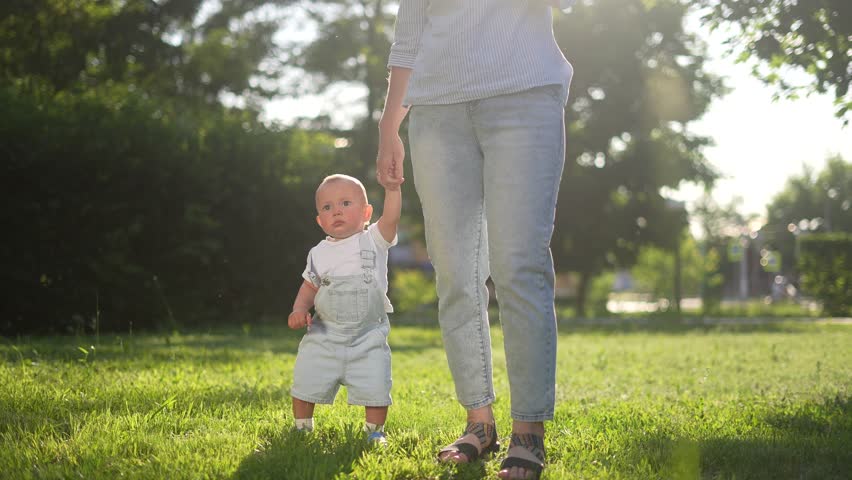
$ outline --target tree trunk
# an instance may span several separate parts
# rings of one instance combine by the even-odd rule
[[[580,272],[580,277],[577,291],[576,302],[577,318],[585,318],[586,312],[586,304],[588,293],[588,286],[592,276],[589,272]]]
[[[376,52],[380,50],[377,44],[381,27],[384,23],[383,0],[376,0],[374,4],[373,16],[369,21],[369,30],[367,34],[367,50],[364,81],[368,91],[366,99],[367,114],[363,124],[363,128],[361,136],[361,161],[364,162],[363,169],[363,181],[367,182],[374,178],[375,159],[377,154],[378,126],[374,114],[378,111],[385,87],[385,78],[373,73],[377,70],[372,66],[372,62],[386,60],[375,58]]]
[[[674,256],[674,287],[673,296],[674,308],[678,315],[681,313],[682,287],[682,269],[681,254],[680,250],[681,246],[680,237],[678,236],[675,241]]]

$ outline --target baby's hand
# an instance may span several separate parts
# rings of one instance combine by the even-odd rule
[[[289,314],[288,321],[288,326],[292,329],[299,329],[306,326],[309,331],[312,322],[312,318],[310,313],[306,311],[295,311]]]

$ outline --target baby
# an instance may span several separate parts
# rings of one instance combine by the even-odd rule
[[[387,250],[397,242],[397,229],[401,211],[401,190],[399,184],[386,185],[383,213],[376,224],[369,224],[373,211],[362,183],[354,177],[339,174],[326,177],[316,190],[317,222],[328,236],[309,252],[303,281],[288,319],[289,328],[308,327],[298,349],[291,392],[296,429],[302,431],[312,431],[314,404],[332,404],[340,385],[347,386],[349,404],[365,406],[367,439],[373,442],[385,444],[384,425],[391,400],[391,358],[387,339],[390,328],[387,313],[394,311],[387,296]],[[316,310],[313,318],[310,313],[312,306]]]

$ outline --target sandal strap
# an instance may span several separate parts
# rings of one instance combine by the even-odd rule
[[[509,448],[516,447],[520,447],[530,452],[543,464],[545,460],[545,450],[543,437],[532,433],[522,434],[513,433],[511,439]]]
[[[468,422],[462,436],[469,434],[474,434],[478,439],[480,444],[483,448],[489,445],[494,438],[496,438],[496,425],[494,424],[475,422]]]
[[[510,442],[510,446],[507,452],[507,457],[501,462],[500,469],[503,470],[515,467],[521,468],[533,474],[532,479],[539,479],[545,465],[544,464],[545,455],[543,437],[533,434],[513,434]]]
[[[495,425],[486,423],[476,422],[469,422],[466,427],[463,433],[456,441],[440,450],[439,455],[448,452],[458,452],[464,454],[470,462],[475,460],[485,453],[491,453],[499,450],[499,444]],[[470,442],[470,436],[476,437],[478,445]]]

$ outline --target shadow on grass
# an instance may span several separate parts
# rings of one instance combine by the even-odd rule
[[[770,428],[770,433],[761,434],[761,438],[712,437],[697,439],[662,437],[646,438],[636,444],[628,454],[627,465],[634,465],[644,462],[657,463],[663,478],[683,478],[814,479],[849,479],[852,456],[852,407],[848,398],[837,397],[821,403],[809,403],[793,407],[793,411],[775,414],[763,419]]]
[[[232,477],[234,479],[328,479],[351,473],[355,465],[364,453],[369,448],[360,429],[350,426],[340,431],[332,430],[307,434],[294,431],[286,431],[262,444],[249,456],[243,460]]]

